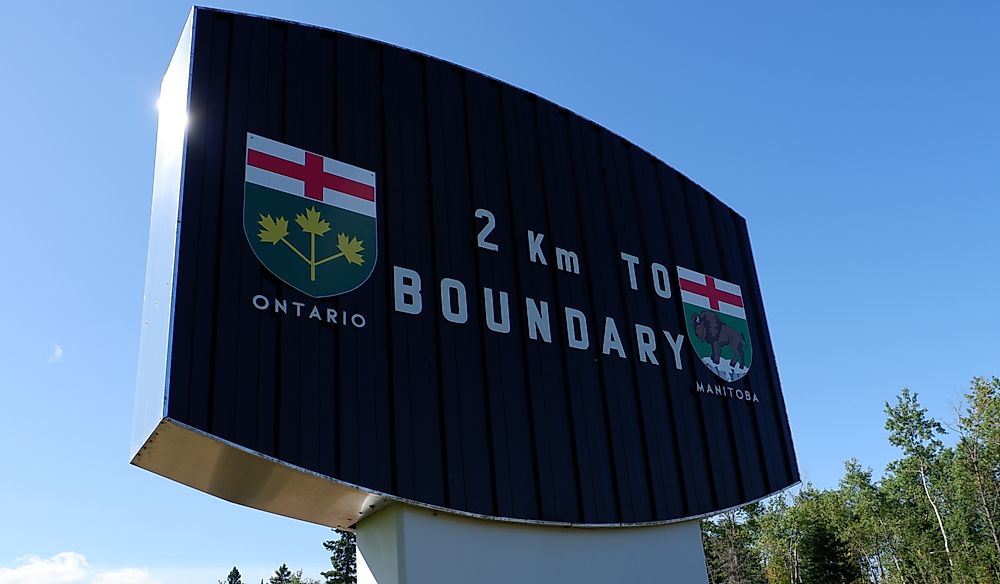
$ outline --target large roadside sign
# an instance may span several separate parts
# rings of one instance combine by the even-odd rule
[[[682,174],[618,135],[536,95],[453,64],[386,44],[331,30],[196,7],[185,28],[162,88],[132,463],[233,502],[332,526],[350,526],[385,501],[400,501],[469,515],[518,521],[594,526],[662,523],[696,517],[765,497],[799,481],[797,467],[745,219]]]

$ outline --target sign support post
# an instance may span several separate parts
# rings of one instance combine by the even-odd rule
[[[418,582],[434,582],[438,584],[507,584],[516,573],[516,580],[525,583],[573,582],[578,584],[616,582],[651,582],[704,584],[708,582],[698,520],[642,527],[579,529],[467,518],[396,503],[378,511],[357,524],[359,584],[400,584]]]

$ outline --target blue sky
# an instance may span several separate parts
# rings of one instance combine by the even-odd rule
[[[878,472],[894,454],[883,429],[883,403],[908,385],[934,414],[945,421],[973,375],[1000,375],[1000,269],[1000,60],[1000,5],[994,2],[686,3],[499,2],[487,4],[427,0],[419,3],[362,2],[223,2],[220,7],[307,22],[392,42],[471,67],[551,99],[627,137],[709,189],[748,219],[801,469],[805,478],[823,487],[835,486],[845,458],[854,456]],[[0,584],[55,581],[118,584],[215,582],[235,564],[254,582],[283,562],[314,576],[329,564],[321,543],[330,530],[229,504],[127,465],[148,225],[158,85],[191,5],[167,1],[103,3],[18,2],[5,7],[0,29],[0,173],[3,189],[0,313]]]

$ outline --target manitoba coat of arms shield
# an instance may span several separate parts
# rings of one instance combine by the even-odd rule
[[[701,362],[720,378],[732,382],[740,379],[748,373],[753,356],[749,332],[741,289],[739,285],[692,270],[678,266],[677,271],[689,341]]]
[[[377,256],[376,235],[375,173],[361,168],[260,136],[247,133],[244,209],[244,229],[251,248],[265,267],[282,281],[308,295],[317,298],[334,296],[351,291],[363,284],[372,273]]]

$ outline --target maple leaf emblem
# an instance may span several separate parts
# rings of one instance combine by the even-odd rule
[[[364,264],[364,259],[360,252],[364,251],[363,242],[353,237],[349,239],[347,235],[340,233],[338,237],[337,247],[343,256],[350,263],[360,265]]]
[[[261,227],[258,236],[262,242],[273,244],[282,243],[309,267],[311,281],[316,281],[316,268],[340,258],[344,258],[348,264],[361,265],[365,262],[362,253],[364,249],[362,241],[342,233],[338,234],[336,247],[340,252],[321,259],[317,257],[316,238],[332,230],[330,223],[322,218],[321,213],[313,206],[296,215],[295,221],[302,231],[309,235],[309,246],[308,255],[293,244],[288,238],[288,221],[283,217],[274,218],[270,215],[261,214],[258,223]]]
[[[275,221],[270,215],[261,214],[258,223],[262,228],[258,235],[261,241],[267,243],[274,245],[283,240],[288,234],[288,221],[282,217],[278,217]]]
[[[312,235],[317,235],[322,236],[331,229],[329,221],[321,219],[321,214],[315,207],[311,207],[305,210],[305,214],[297,214],[295,221],[303,231]]]

